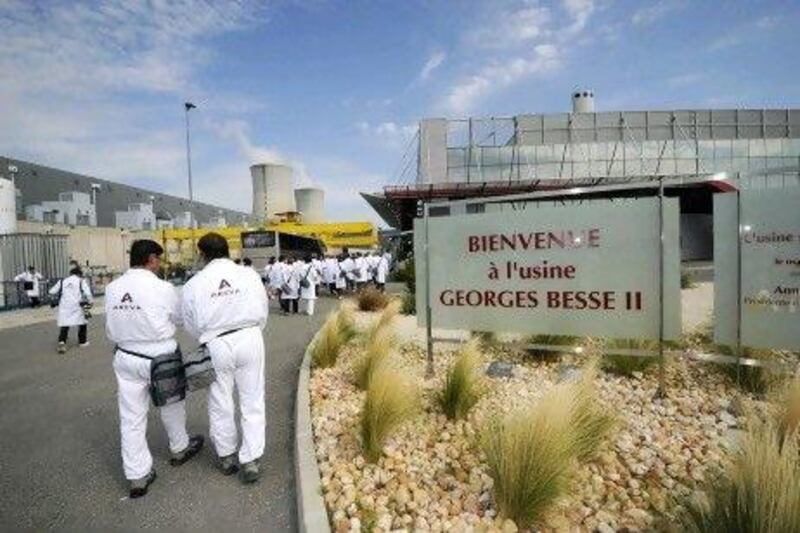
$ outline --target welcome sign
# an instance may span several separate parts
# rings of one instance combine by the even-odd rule
[[[740,191],[740,211],[737,224],[737,194],[717,194],[714,198],[715,282],[715,341],[721,345],[736,345],[737,313],[741,308],[741,342],[743,346],[762,348],[800,349],[800,186],[791,188]],[[738,282],[737,246],[741,246],[741,294],[737,294]]]
[[[437,328],[596,336],[611,338],[643,338],[658,339],[660,318],[659,283],[659,205],[656,197],[613,201],[597,200],[565,205],[528,204],[528,209],[428,218],[429,265],[424,265],[425,221],[415,220],[415,254],[417,273],[417,305],[420,324],[425,324],[425,269],[429,267],[432,326]],[[664,199],[664,333],[667,340],[680,337],[680,284],[678,240],[678,205],[676,199]]]

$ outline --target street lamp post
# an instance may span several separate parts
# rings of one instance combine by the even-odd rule
[[[185,114],[186,138],[187,169],[189,196],[189,219],[191,234],[191,242],[192,264],[193,268],[194,266],[196,254],[195,250],[194,227],[194,215],[192,174],[191,165],[190,136],[190,132],[189,111],[196,108],[197,106],[190,102],[184,102]]]

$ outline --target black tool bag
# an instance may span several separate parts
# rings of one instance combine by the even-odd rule
[[[216,380],[216,374],[211,359],[211,357],[206,345],[200,345],[198,349],[183,357],[183,365],[188,389],[193,392],[207,387]]]
[[[34,283],[31,281],[24,281],[23,284],[23,288],[25,291],[29,291],[34,289]]]
[[[150,393],[154,405],[160,407],[184,400],[186,396],[187,381],[180,347],[175,352],[156,356],[151,359],[151,376]]]

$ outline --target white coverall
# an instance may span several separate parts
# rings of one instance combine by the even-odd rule
[[[376,272],[375,279],[376,283],[385,285],[389,271],[389,264],[388,259],[384,256],[380,256],[376,264]]]
[[[227,257],[211,261],[183,287],[181,307],[184,325],[189,332],[208,348],[216,374],[216,380],[209,388],[208,402],[210,437],[220,458],[238,452],[239,463],[246,463],[262,457],[264,450],[266,425],[264,387],[265,348],[261,331],[267,324],[268,304],[264,287],[257,273],[252,269],[237,265]],[[240,448],[237,426],[235,419],[234,384],[237,390],[241,415],[242,439]]]
[[[317,298],[316,290],[317,286],[321,279],[318,269],[312,264],[303,263],[303,267],[298,270],[300,270],[299,279],[307,279],[309,286],[304,288],[300,285],[299,295],[305,309],[305,313],[310,316],[314,315],[315,301]],[[300,312],[303,312],[302,307]]]
[[[107,286],[105,294],[106,336],[120,348],[151,357],[173,352],[178,348],[175,338],[176,324],[180,319],[179,297],[176,290],[171,284],[160,279],[150,271],[142,268],[133,268]],[[147,417],[151,400],[149,392],[151,361],[116,349],[113,364],[118,386],[118,399],[123,467],[126,478],[130,480],[145,478],[152,469],[153,460],[146,439]],[[171,452],[178,453],[185,450],[189,443],[186,427],[185,400],[160,407],[161,419],[167,434]]]
[[[43,276],[38,272],[31,273],[28,270],[17,275],[14,279],[15,282],[31,283],[33,284],[31,289],[25,291],[27,296],[30,298],[39,298],[40,295],[39,290],[39,284],[40,280],[43,280]]]
[[[92,294],[87,280],[81,277],[75,275],[71,275],[56,283],[49,291],[49,294],[54,296],[61,292],[61,296],[58,307],[57,316],[57,325],[60,327],[69,327],[85,325],[87,322],[82,308],[80,304],[82,300],[92,303]]]

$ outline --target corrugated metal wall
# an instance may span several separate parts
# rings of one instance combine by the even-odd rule
[[[0,235],[0,280],[5,281],[13,280],[14,276],[24,271],[29,265],[33,265],[45,278],[56,278],[66,276],[69,258],[67,244],[67,236],[61,235],[49,235],[18,233],[19,234]]]

